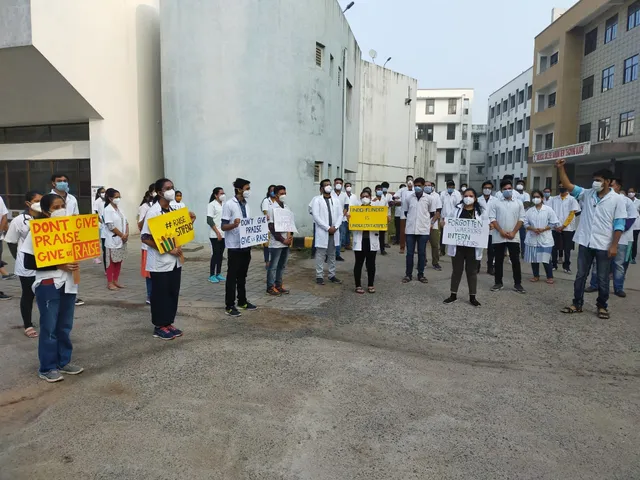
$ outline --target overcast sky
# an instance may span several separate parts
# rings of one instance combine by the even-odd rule
[[[390,56],[389,68],[418,79],[419,88],[471,87],[475,89],[473,123],[486,123],[487,100],[489,95],[532,65],[534,37],[550,24],[552,7],[567,8],[577,2],[573,0],[355,0],[355,5],[345,13],[366,60],[370,60],[368,53],[372,48],[378,52],[376,63],[383,63]],[[344,8],[352,0],[338,0]]]

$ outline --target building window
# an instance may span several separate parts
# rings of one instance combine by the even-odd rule
[[[508,108],[508,101],[506,100],[504,100],[502,107],[503,113],[505,113],[506,115]]]
[[[615,65],[603,70],[602,75],[602,79],[601,92],[604,92],[613,89],[614,85],[614,81]]]
[[[496,115],[500,115],[501,113],[501,103],[498,103],[496,106]]]
[[[532,96],[532,85],[529,85],[527,89],[527,100],[531,100]]]
[[[521,162],[522,160],[522,149],[516,149],[516,159],[515,157],[516,162]]]
[[[528,161],[529,153],[529,148],[528,146],[524,148],[524,155],[523,159],[524,161]]]
[[[89,141],[89,127],[88,123],[81,123],[79,124],[41,125],[33,126],[10,127],[0,128],[0,144],[37,143],[72,141]],[[2,192],[0,185],[0,193]]]
[[[526,117],[525,126],[525,130],[528,131],[530,130],[530,127],[531,117],[529,116]]]
[[[523,104],[525,101],[525,92],[524,90],[520,90],[518,93],[518,104]]]
[[[499,156],[497,153],[494,157],[494,166],[497,167],[498,165],[499,160]]]
[[[316,51],[315,58],[316,66],[322,68],[323,64],[324,50],[325,47],[321,44],[320,43],[316,43]]]
[[[517,123],[517,134],[519,134],[523,132],[523,120],[518,120]]]
[[[451,164],[454,163],[455,154],[455,150],[453,149],[446,149],[446,162],[447,164]]]
[[[462,140],[467,140],[468,136],[468,124],[463,124],[462,127]]]
[[[494,118],[495,114],[495,107],[493,107],[495,106],[491,107],[490,112],[490,118]]]
[[[556,104],[556,92],[555,92],[548,95],[548,100],[547,104],[548,108],[554,107]]]
[[[510,108],[515,108],[516,104],[516,96],[514,95],[512,96],[510,96]]]
[[[539,68],[539,73],[544,73],[547,69],[547,64],[548,60],[547,56],[542,56],[540,57]]]
[[[328,164],[328,173],[327,177],[329,178],[333,178],[332,173],[332,164]]]
[[[537,112],[541,112],[545,110],[545,95],[543,94],[538,94],[537,107]]]
[[[585,35],[585,41],[584,54],[585,56],[595,51],[597,47],[597,27],[596,27]]]
[[[500,154],[500,166],[504,166],[505,164],[505,154],[504,152]]]
[[[478,166],[477,169],[477,174],[482,175],[484,170],[484,166]]]
[[[447,140],[455,140],[456,128],[456,124],[447,124]]]
[[[541,134],[536,134],[535,143],[535,147],[536,151],[542,151],[543,149],[543,135]]]
[[[605,141],[610,139],[610,117],[605,119],[599,120],[598,125],[598,141]]]
[[[579,130],[579,135],[578,139],[579,143],[585,142],[589,142],[591,138],[591,123],[588,123],[580,125]]]
[[[494,142],[499,142],[500,140],[499,130],[497,128],[495,131],[494,138]]]
[[[640,25],[640,1],[637,1],[628,7],[628,15],[627,30],[630,30]]]
[[[507,135],[507,128],[508,127],[504,126],[501,131],[501,137],[502,139],[506,139]]]
[[[488,137],[488,141],[489,143],[493,143],[493,131],[490,131]]]
[[[466,99],[463,100],[463,114],[465,115],[469,115],[469,99],[464,98]]]
[[[624,61],[624,78],[623,83],[626,84],[638,79],[638,69],[639,55],[634,56],[629,58]]]
[[[426,108],[425,112],[427,115],[431,115],[435,114],[435,99],[426,99]]]
[[[617,38],[618,18],[617,13],[616,15],[607,20],[605,27],[605,34],[604,43],[606,44],[612,41]]]
[[[553,148],[553,140],[554,134],[552,133],[550,133],[545,135],[545,150],[549,150]]]
[[[457,113],[457,99],[453,98],[450,98],[448,101],[448,114],[452,115]]]
[[[433,141],[434,128],[433,124],[417,124],[417,131],[418,139],[423,140],[429,141]]]
[[[513,163],[513,151],[509,150],[507,156],[507,162],[509,165]]]
[[[322,162],[315,162],[314,165],[314,181],[315,183],[319,183],[321,179],[322,169]]]
[[[445,182],[453,181],[453,174],[445,174]]]
[[[559,53],[558,51],[550,56],[550,68],[558,63]]]
[[[593,75],[582,80],[582,100],[585,100],[590,98],[593,97],[594,76]]]
[[[467,150],[465,149],[461,149],[461,165],[466,165],[467,154]]]
[[[635,111],[630,111],[621,114],[620,116],[619,137],[624,137],[633,135],[634,131],[634,127]]]
[[[479,151],[480,149],[480,135],[478,134],[474,134],[472,135],[473,147],[473,151]]]
[[[509,126],[509,136],[513,136],[514,134],[514,123],[510,123]]]

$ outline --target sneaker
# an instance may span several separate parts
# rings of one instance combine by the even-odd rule
[[[521,294],[525,294],[526,292],[522,286],[523,285],[515,285],[514,287],[514,291]]]
[[[630,261],[632,262],[630,263],[635,265],[636,263],[636,259],[634,258]]]
[[[627,294],[623,291],[622,290],[620,291],[614,292],[615,295],[621,298],[626,298]]]
[[[82,300],[78,298],[76,298],[75,302],[75,306],[80,306],[85,305],[85,302]]]
[[[233,317],[237,317],[241,316],[241,314],[237,309],[235,306],[234,307],[228,308],[225,309],[225,314],[226,314]]]
[[[480,307],[481,305],[481,303],[476,300],[475,296],[470,296],[470,300],[469,300],[471,305],[475,307]]]
[[[8,280],[16,278],[16,275],[14,274],[10,274],[6,275],[2,275],[2,279],[4,280]]]
[[[442,267],[438,264],[434,264],[433,267],[434,270],[438,271],[442,271]]]
[[[568,268],[562,270],[565,272],[563,273],[568,274],[572,274],[572,271]]]
[[[493,292],[501,291],[503,288],[503,284],[495,284],[490,290]]]
[[[278,297],[282,295],[280,291],[275,287],[271,287],[265,292],[269,295],[273,296]]]
[[[2,292],[0,292],[0,301],[5,300],[9,300],[13,298],[12,296],[7,295]]]
[[[389,254],[385,251],[382,251],[381,254],[383,256],[385,256]]]
[[[209,277],[208,280],[210,283],[219,283],[220,281],[216,275],[213,275]]]
[[[585,293],[592,293],[598,291],[598,289],[590,286],[585,289]]]
[[[38,373],[38,377],[50,383],[53,383],[64,380],[64,378],[60,373],[58,370],[52,370],[46,373]]]
[[[316,278],[316,284],[319,285],[325,285],[324,279],[322,278]]]
[[[247,303],[243,305],[239,305],[239,309],[240,308],[244,310],[251,311],[257,310],[258,307],[248,302]]]
[[[284,286],[279,286],[281,287],[276,287],[278,291],[282,294],[286,295],[290,294],[290,290],[285,288]]]
[[[219,282],[223,282],[226,281],[226,277],[225,277],[221,274],[219,274],[216,276],[219,281]]]
[[[336,277],[335,276],[330,278],[329,277],[329,281],[334,284],[342,284],[343,282]]]
[[[343,262],[346,260],[343,257],[339,256],[337,256],[336,259],[336,261]]]
[[[154,330],[153,336],[162,340],[173,340],[175,336],[174,335],[167,327],[155,327]]]
[[[172,334],[173,332],[174,337],[179,337],[183,336],[183,332],[179,329],[173,326],[173,325],[169,325],[166,327]]]
[[[149,297],[147,297],[146,302],[147,305],[151,305],[151,302]]]
[[[552,266],[552,270],[555,271],[557,271],[558,270],[558,266],[556,265],[554,266]]]
[[[451,294],[449,298],[446,299],[442,302],[445,304],[451,304],[457,301],[457,295],[453,294]]]
[[[72,364],[68,364],[63,367],[59,368],[59,372],[62,373],[72,375],[76,375],[82,373],[84,370],[84,368]]]

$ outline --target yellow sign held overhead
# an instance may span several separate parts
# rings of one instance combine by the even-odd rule
[[[349,220],[349,229],[356,231],[387,231],[388,227],[388,207],[384,206],[354,206],[349,208],[350,219]]]
[[[194,233],[193,224],[187,208],[183,208],[165,214],[154,217],[148,220],[149,229],[158,249],[162,253],[167,253],[177,247],[182,246],[194,240]]]

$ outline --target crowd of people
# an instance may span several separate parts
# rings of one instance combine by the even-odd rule
[[[376,254],[387,255],[392,240],[387,231],[348,230],[353,207],[385,207],[387,224],[395,230],[394,242],[406,258],[402,283],[417,281],[427,285],[427,245],[431,246],[432,268],[441,272],[440,257],[446,254],[451,258],[450,294],[443,303],[456,303],[462,276],[466,274],[470,304],[479,308],[477,285],[484,257],[488,274],[494,276],[493,293],[504,289],[504,263],[507,256],[511,265],[514,291],[525,294],[521,262],[531,264],[531,282],[540,282],[541,264],[547,285],[554,285],[554,272],[561,266],[566,275],[572,273],[572,253],[577,243],[577,270],[572,303],[561,310],[565,314],[582,313],[585,293],[598,292],[596,303],[598,318],[609,319],[609,283],[612,274],[615,295],[625,298],[624,279],[630,264],[635,264],[640,226],[640,202],[633,187],[623,191],[623,181],[608,170],[595,171],[590,189],[574,185],[566,174],[564,159],[556,162],[558,173],[558,195],[552,196],[550,188],[528,192],[524,181],[505,176],[496,191],[492,181],[484,182],[480,193],[464,184],[458,189],[453,181],[448,181],[444,190],[438,193],[435,182],[411,176],[392,193],[388,181],[354,193],[354,185],[339,178],[321,180],[319,193],[308,204],[314,227],[313,250],[316,285],[325,286],[325,268],[331,284],[343,284],[337,275],[337,265],[346,249],[354,252],[353,282],[356,294],[375,294]],[[51,192],[27,192],[24,212],[7,222],[7,210],[0,197],[0,229],[16,262],[14,275],[2,270],[3,278],[19,277],[22,289],[20,308],[26,337],[38,338],[39,376],[50,383],[62,380],[64,374],[80,374],[84,369],[71,363],[71,333],[75,306],[82,305],[74,277],[79,265],[75,263],[40,268],[36,264],[29,226],[31,219],[78,215],[78,201],[69,192],[69,178],[63,174],[53,174]],[[159,250],[148,226],[151,219],[185,207],[181,192],[175,190],[172,180],[163,178],[150,185],[140,204],[136,221],[141,240],[141,276],[145,279],[154,337],[167,341],[184,335],[175,325],[184,256],[180,245],[167,252]],[[247,299],[246,281],[251,261],[251,248],[242,244],[239,228],[242,219],[250,219],[251,181],[238,177],[233,183],[233,195],[228,198],[223,187],[213,188],[205,216],[211,244],[209,283],[225,283],[225,313],[233,318],[258,308]],[[99,216],[102,257],[107,289],[115,291],[124,288],[120,281],[121,264],[126,259],[130,225],[120,205],[122,196],[116,188],[99,188],[91,210]],[[279,230],[274,219],[289,209],[285,185],[270,185],[261,204],[261,214],[267,217],[269,240],[263,246],[266,294],[274,297],[290,294],[283,281],[294,233]],[[442,243],[446,218],[479,220],[490,225],[486,248]],[[40,312],[39,333],[33,326],[32,315],[34,299]],[[226,250],[228,262],[223,276],[223,258]],[[366,289],[361,278],[366,267]],[[0,300],[12,298],[0,291]],[[189,211],[192,223],[197,218]]]

